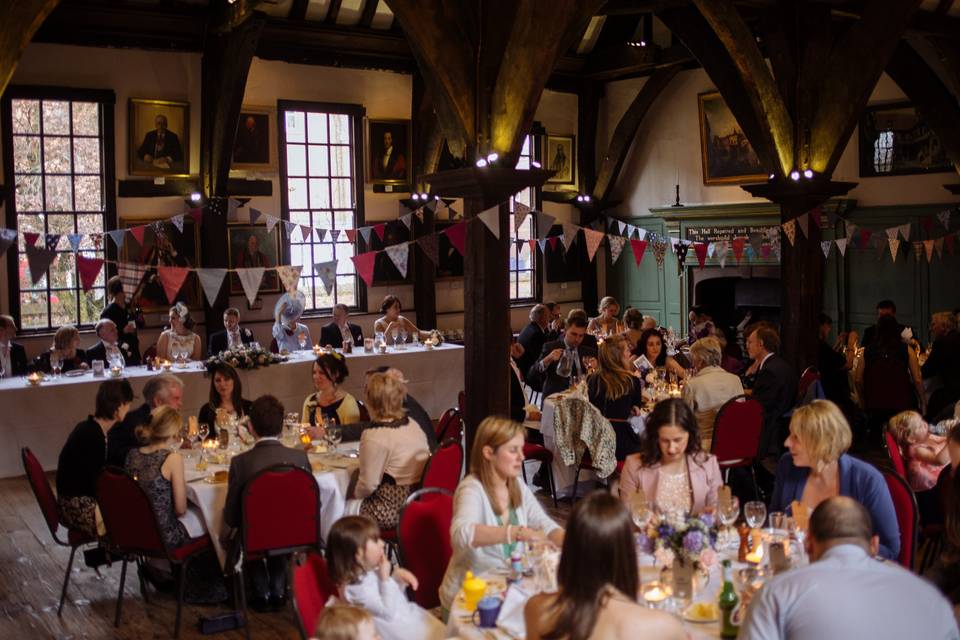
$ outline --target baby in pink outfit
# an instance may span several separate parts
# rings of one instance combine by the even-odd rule
[[[934,487],[942,470],[950,461],[945,437],[930,433],[929,426],[917,411],[905,411],[896,415],[889,420],[887,428],[901,448],[906,466],[908,482],[914,491],[925,491]]]

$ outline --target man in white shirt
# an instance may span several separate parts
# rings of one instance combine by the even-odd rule
[[[95,360],[103,361],[108,368],[111,364],[112,358],[119,354],[123,359],[125,364],[131,355],[128,343],[118,344],[119,334],[116,324],[111,319],[101,318],[95,326],[95,331],[100,341],[86,351],[87,364],[91,364]]]
[[[223,351],[251,343],[253,340],[253,334],[249,329],[241,328],[239,324],[240,314],[238,308],[228,308],[224,313],[223,318],[224,330],[211,335],[208,346],[208,354],[211,356],[216,355]]]
[[[822,502],[814,511],[810,520],[807,547],[812,562],[809,566],[793,569],[771,579],[751,602],[738,637],[742,640],[820,640],[850,638],[922,638],[926,640],[957,640],[960,636],[956,620],[946,599],[931,585],[900,566],[874,558],[880,542],[873,534],[869,513],[862,505],[849,497],[837,496]]]
[[[0,377],[8,378],[27,374],[27,360],[25,350],[23,346],[13,341],[17,332],[17,326],[12,316],[6,315],[0,315],[0,366]]]

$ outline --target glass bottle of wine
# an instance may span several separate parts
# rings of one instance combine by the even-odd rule
[[[722,564],[723,580],[722,590],[721,590],[718,601],[721,617],[721,625],[720,638],[736,638],[739,630],[739,627],[733,623],[733,619],[734,613],[739,603],[739,599],[734,588],[731,578],[731,563],[729,559],[725,559]]]

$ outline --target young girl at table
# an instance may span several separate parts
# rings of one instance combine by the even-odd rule
[[[912,489],[916,492],[926,491],[934,487],[943,468],[950,462],[949,453],[946,446],[946,437],[931,434],[929,426],[917,411],[904,411],[890,418],[887,428],[900,447],[903,455],[907,473],[907,479]]]
[[[373,520],[364,516],[346,516],[335,522],[329,533],[327,545],[327,559],[330,578],[337,585],[342,599],[348,603],[361,607],[372,615],[377,632],[386,640],[413,638],[425,640],[445,638],[445,627],[440,621],[418,605],[407,600],[404,591],[408,586],[416,591],[419,583],[413,573],[401,568],[393,569],[386,556],[379,529]]]
[[[324,608],[318,616],[315,633],[310,640],[382,640],[376,629],[373,617],[365,610],[358,607],[346,605],[331,605]]]

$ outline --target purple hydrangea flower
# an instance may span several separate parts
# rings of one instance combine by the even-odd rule
[[[703,536],[701,532],[695,530],[687,533],[683,539],[683,545],[685,550],[692,553],[699,552],[703,545]]]
[[[643,553],[649,554],[653,553],[654,547],[654,542],[650,537],[643,533],[637,535],[636,541],[638,550]]]
[[[658,537],[662,539],[667,539],[671,537],[674,532],[674,528],[668,524],[664,523],[659,525],[657,529]]]
[[[700,516],[700,519],[704,524],[707,528],[711,528],[714,523],[714,518],[712,514],[709,513],[705,513]]]

